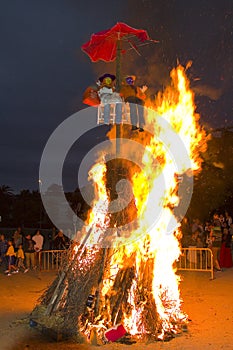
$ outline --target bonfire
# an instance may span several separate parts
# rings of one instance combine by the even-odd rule
[[[176,263],[180,255],[180,240],[181,236],[180,221],[184,214],[182,205],[185,195],[190,196],[192,189],[192,176],[200,171],[202,162],[201,155],[206,149],[207,135],[199,123],[199,115],[195,112],[194,96],[189,84],[184,67],[179,66],[171,71],[171,84],[162,92],[158,93],[154,103],[148,102],[145,132],[131,134],[129,125],[122,125],[122,139],[128,139],[140,145],[137,155],[133,147],[121,147],[121,156],[116,160],[107,161],[107,151],[99,155],[99,160],[90,171],[89,175],[95,185],[95,200],[89,213],[86,225],[78,236],[74,238],[66,261],[60,270],[56,279],[44,294],[30,317],[45,327],[54,329],[65,337],[69,337],[79,342],[88,342],[94,344],[104,344],[110,341],[120,341],[126,343],[163,340],[169,339],[187,329],[188,317],[182,309],[179,286],[181,277],[176,274]],[[179,188],[184,176],[190,184],[180,195]],[[109,134],[109,140],[114,139],[115,131],[113,127]],[[122,183],[116,192],[116,183]],[[178,146],[178,140],[182,145],[181,152]],[[135,164],[126,159],[136,159]]]

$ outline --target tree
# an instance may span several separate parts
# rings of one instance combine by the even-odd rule
[[[233,174],[232,170],[233,166],[233,132],[226,130],[220,131],[218,133],[214,133],[208,144],[208,148],[206,152],[203,156],[204,160],[201,173],[194,179],[194,189],[192,198],[188,212],[188,216],[192,217],[197,217],[203,220],[208,219],[213,212],[217,210],[233,212],[233,204],[232,200],[233,196]]]
[[[12,209],[12,205],[14,197],[13,191],[10,187],[6,185],[2,185],[1,187],[0,185],[0,210],[1,222],[1,226],[8,226],[10,222],[12,217],[11,215]]]

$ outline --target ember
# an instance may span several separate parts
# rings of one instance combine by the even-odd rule
[[[158,94],[153,108],[148,109],[147,122],[150,132],[134,135],[133,140],[143,145],[144,154],[134,155],[134,149],[121,150],[121,159],[115,160],[115,169],[125,169],[123,176],[120,171],[114,178],[115,183],[111,183],[112,169],[103,156],[89,173],[95,184],[96,199],[86,224],[87,229],[81,238],[81,243],[74,242],[70,250],[68,260],[56,279],[43,296],[41,302],[33,312],[34,319],[43,307],[43,320],[45,324],[54,318],[62,320],[56,323],[63,334],[74,337],[79,341],[87,341],[95,344],[103,344],[109,341],[114,341],[126,335],[137,341],[169,339],[183,330],[187,323],[187,316],[182,310],[179,288],[179,277],[176,273],[175,264],[180,255],[179,238],[181,234],[179,226],[180,216],[182,216],[182,199],[179,193],[179,180],[183,175],[190,179],[193,173],[201,170],[201,153],[205,151],[207,138],[205,133],[198,123],[199,115],[195,113],[194,97],[183,67],[179,66],[171,72],[172,84],[162,93]],[[116,212],[109,212],[109,205],[114,199],[112,189],[121,179],[128,179],[132,184],[132,199]],[[140,158],[141,167],[127,163],[124,152],[133,153],[132,157]],[[177,140],[182,140],[184,152],[178,153],[174,162],[173,153],[177,148]],[[124,125],[123,136],[129,137],[129,129]],[[114,131],[110,131],[109,138],[114,138]],[[119,226],[125,227],[119,231]],[[110,331],[115,326],[115,331]]]

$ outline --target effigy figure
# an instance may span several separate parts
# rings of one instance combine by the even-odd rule
[[[115,75],[109,74],[110,73],[105,73],[104,75],[99,78],[97,83],[99,86],[98,95],[100,99],[101,103],[104,107],[104,122],[105,124],[109,124],[110,114],[110,109],[112,104],[115,104],[115,120],[116,124],[120,124],[121,123],[122,115],[122,99],[119,93],[118,94],[115,90],[114,82],[116,78]]]
[[[147,90],[147,86],[143,86],[142,88],[135,86],[135,84],[136,76],[132,75],[126,77],[121,89],[121,94],[123,97],[125,102],[129,102],[130,108],[130,117],[132,126],[132,130],[134,131],[139,129],[140,133],[141,132],[145,130],[143,128],[145,124],[144,113],[144,101],[146,97],[145,92]]]

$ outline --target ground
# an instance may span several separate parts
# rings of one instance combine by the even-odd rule
[[[168,350],[172,349],[183,350],[189,349],[202,350],[209,349],[213,350],[226,349],[233,349],[232,339],[233,319],[232,297],[233,285],[233,269],[227,269],[222,272],[215,272],[215,280],[210,280],[210,274],[201,272],[188,272],[182,273],[182,281],[180,287],[183,300],[183,310],[189,315],[190,321],[187,332],[180,335],[168,342],[159,342],[147,344],[140,343],[131,345],[125,345],[116,343],[108,344],[102,347],[96,347],[88,345],[73,344],[61,342],[57,343],[48,338],[35,328],[30,327],[28,317],[38,298],[55,277],[54,273],[46,273],[30,272],[27,274],[16,274],[8,277],[0,273],[0,350],[56,350],[54,349],[69,350],[93,350],[103,348],[103,350],[146,350],[159,349]]]

